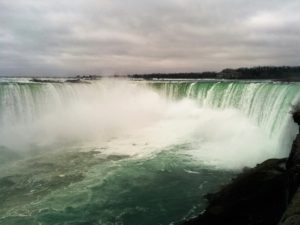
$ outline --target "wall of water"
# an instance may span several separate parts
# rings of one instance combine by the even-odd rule
[[[230,113],[230,118],[225,110],[234,110],[239,112],[250,120],[266,133],[268,137],[277,147],[274,151],[282,152],[277,157],[287,155],[298,128],[292,122],[290,115],[291,108],[300,98],[300,84],[294,83],[289,84],[275,83],[240,82],[173,82],[169,81],[159,82],[142,82],[114,81],[95,81],[91,83],[72,84],[68,83],[54,83],[6,82],[0,84],[0,146],[5,146],[11,148],[23,148],[35,146],[45,146],[57,142],[61,143],[78,142],[93,139],[101,140],[117,136],[121,132],[128,133],[133,129],[147,126],[160,120],[167,120],[173,116],[179,117],[172,126],[183,118],[187,121],[181,126],[188,124],[192,125],[199,123],[201,132],[212,129],[204,122],[211,119],[207,114],[215,115],[215,121],[212,133],[221,130],[223,136],[225,135],[222,129],[226,128],[228,133],[237,136],[236,132],[244,132],[246,125],[242,124],[244,119],[240,118],[232,119],[235,114]],[[174,105],[170,105],[167,101],[176,102],[183,99],[189,99],[196,102],[197,108],[190,104],[177,105],[178,110],[174,112]],[[189,118],[196,116],[190,112],[197,112],[198,119],[193,121]],[[164,112],[170,112],[174,113],[170,116]]]
[[[114,136],[118,136],[118,133],[128,131],[152,122],[156,115],[156,111],[163,106],[163,102],[158,94],[150,90],[139,88],[137,84],[119,80],[115,81],[110,80],[88,83],[73,84],[69,83],[30,83],[8,82],[0,84],[0,145],[12,148],[24,149],[39,146],[43,147],[54,143],[65,144],[71,142],[82,142],[87,140],[96,139],[100,140]]]
[[[290,84],[267,82],[183,82],[155,82],[150,85],[159,91],[170,99],[175,99],[188,98],[196,100],[201,107],[208,108],[212,108],[220,110],[231,108],[237,109],[253,121],[260,127],[265,130],[269,137],[278,141],[278,146],[284,151],[288,151],[297,131],[297,127],[291,119],[290,113],[292,110],[293,105],[298,104],[300,97],[300,83],[288,83]]]

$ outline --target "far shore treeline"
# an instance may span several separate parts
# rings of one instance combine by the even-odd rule
[[[230,69],[225,69],[219,72],[204,72],[182,73],[162,73],[142,74],[138,74],[128,75],[128,77],[138,79],[151,79],[149,80],[156,79],[270,79],[284,81],[300,81],[300,66],[294,67],[286,66],[278,67],[274,67],[265,66],[261,67],[246,68]]]
[[[191,72],[169,73],[159,73],[139,74],[117,75],[110,76],[94,75],[77,75],[76,78],[79,82],[80,79],[89,80],[99,79],[103,77],[107,77],[122,78],[127,77],[131,79],[155,80],[158,79],[254,79],[282,81],[291,82],[296,81],[300,81],[300,66],[282,66],[278,67],[272,66],[258,66],[260,67],[244,68],[232,69],[228,68],[223,70],[219,72],[212,71],[200,72]]]

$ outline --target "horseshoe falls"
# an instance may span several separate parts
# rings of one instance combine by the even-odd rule
[[[15,79],[0,79],[0,225],[51,225],[55,224],[70,225],[92,224],[97,225],[111,224],[126,225],[158,225],[181,224],[183,220],[199,214],[207,205],[203,195],[217,190],[245,167],[252,167],[266,159],[286,157],[289,153],[292,142],[297,132],[297,128],[290,118],[292,107],[300,101],[300,83],[290,83],[247,81],[141,81],[107,79],[79,83],[57,82],[32,82],[25,78]]]

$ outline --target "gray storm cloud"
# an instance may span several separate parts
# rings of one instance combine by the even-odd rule
[[[14,75],[70,75],[91,73],[96,74],[121,74],[134,73],[200,71],[209,70],[219,70],[226,67],[233,67],[263,65],[298,65],[300,58],[300,2],[296,0],[255,0],[251,1],[241,0],[122,0],[17,0],[0,0],[0,74],[5,76]]]

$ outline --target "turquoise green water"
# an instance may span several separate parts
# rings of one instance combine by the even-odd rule
[[[202,195],[215,191],[245,166],[252,166],[267,158],[285,156],[296,132],[289,115],[291,105],[298,101],[300,95],[299,84],[191,82],[155,82],[101,81],[88,84],[45,84],[31,83],[27,79],[3,82],[0,86],[0,208],[0,224],[45,225],[113,224],[136,225],[180,224],[183,220],[197,215],[205,208],[206,202]]]
[[[107,156],[95,157],[95,153],[79,153],[75,151],[42,155],[18,163],[0,180],[1,188],[1,208],[0,212],[2,216],[0,224],[52,224],[172,224],[179,224],[183,219],[197,215],[204,207],[206,203],[203,199],[203,194],[217,190],[217,186],[227,181],[236,172],[218,170],[197,164],[191,158],[183,156],[179,153],[185,146],[174,146],[152,158],[140,160],[132,160],[125,156]]]

